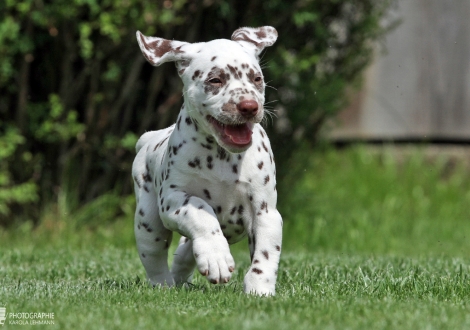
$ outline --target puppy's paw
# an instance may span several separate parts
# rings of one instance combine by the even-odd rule
[[[221,235],[212,235],[209,237],[207,236],[194,239],[193,242],[193,251],[197,266],[198,271],[203,275],[207,277],[208,281],[214,284],[221,284],[229,282],[231,278],[231,273],[234,271],[235,265],[234,261],[229,249],[229,246],[225,238]]]
[[[260,296],[271,296],[275,295],[276,276],[271,276],[261,269],[252,266],[248,272],[245,276],[244,281],[244,292],[248,294],[252,294]]]

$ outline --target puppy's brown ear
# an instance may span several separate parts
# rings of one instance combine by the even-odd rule
[[[144,56],[151,65],[158,66],[162,64],[162,63],[174,61],[187,61],[191,59],[190,53],[187,48],[192,44],[184,42],[172,40],[167,40],[162,38],[145,36],[139,31],[137,31],[136,36],[141,50]]]
[[[243,47],[251,49],[255,54],[256,57],[258,57],[265,47],[272,46],[275,42],[277,40],[278,34],[275,28],[270,26],[265,26],[256,28],[244,27],[235,30],[231,37],[231,40],[239,42]]]

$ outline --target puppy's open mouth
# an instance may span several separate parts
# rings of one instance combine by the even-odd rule
[[[248,146],[251,142],[254,124],[249,122],[235,125],[225,124],[217,120],[211,116],[206,116],[207,120],[210,122],[217,132],[221,140],[226,144],[236,147],[240,148]]]

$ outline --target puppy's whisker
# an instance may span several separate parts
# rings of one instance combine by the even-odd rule
[[[266,87],[270,88],[277,91],[277,88],[274,87],[269,85],[266,85]]]
[[[271,101],[265,102],[264,105],[270,104],[276,102],[278,102],[278,100],[273,100]]]
[[[265,60],[267,61],[260,62],[260,66],[263,70],[267,68],[269,68],[268,62],[269,64],[270,60]]]

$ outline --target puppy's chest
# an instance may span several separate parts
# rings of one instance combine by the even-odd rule
[[[213,210],[219,222],[224,235],[231,244],[243,238],[251,227],[251,221],[255,216],[256,202],[263,198],[264,190],[274,183],[274,166],[270,160],[269,153],[260,154],[256,148],[242,154],[231,154],[216,145],[212,149],[204,148],[197,148],[189,142],[177,151],[176,156],[173,151],[169,151],[168,159],[160,169],[164,185],[168,187],[172,186],[182,190],[189,195],[198,197],[205,201]]]
[[[224,181],[219,182],[202,179],[196,179],[190,182],[185,189],[188,194],[201,198],[211,207],[219,222],[224,235],[230,243],[234,243],[245,236],[247,228],[251,228],[251,222],[254,217],[252,203],[253,199],[251,186],[245,182],[231,183]]]
[[[161,166],[157,165],[160,177],[175,181],[179,181],[184,187],[196,187],[211,186],[215,190],[220,190],[225,196],[229,193],[246,195],[252,186],[264,185],[272,179],[271,183],[274,182],[275,169],[272,154],[264,142],[254,138],[252,146],[245,152],[238,154],[230,153],[212,141],[208,142],[193,141],[189,139],[176,139],[172,136],[161,162]],[[174,172],[175,175],[168,176],[168,172]],[[179,182],[173,182],[176,186]]]

